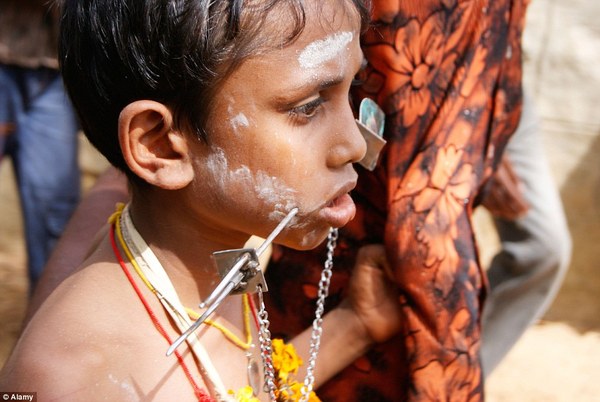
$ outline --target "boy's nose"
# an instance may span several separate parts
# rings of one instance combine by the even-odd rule
[[[335,128],[336,136],[339,140],[337,144],[330,149],[330,158],[332,165],[339,166],[351,163],[357,163],[363,159],[367,150],[367,144],[359,129],[349,106],[342,119],[339,120],[340,125]]]

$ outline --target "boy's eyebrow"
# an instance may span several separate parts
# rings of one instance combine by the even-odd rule
[[[322,91],[340,84],[344,81],[344,75],[339,75],[341,76],[330,77],[323,79],[316,83],[312,80],[296,87],[290,88],[286,91],[286,95],[279,95],[274,98],[275,102],[286,103],[290,101],[290,99],[302,96],[305,94],[311,93],[315,91]]]
[[[288,101],[290,97],[292,97],[297,94],[300,95],[306,92],[317,90],[322,91],[340,84],[345,80],[345,76],[342,73],[336,76],[326,77],[321,79],[315,87],[315,81],[320,80],[318,79],[314,81],[312,80],[308,82],[303,85],[289,89],[286,96],[279,96],[275,97],[275,101],[279,101],[284,102]],[[361,70],[365,68],[367,61],[365,57],[361,53],[361,58],[360,62],[357,67],[354,75],[358,74]]]
[[[320,90],[324,90],[331,87],[341,84],[344,80],[344,76],[338,76],[336,77],[332,77],[328,79],[323,80],[319,83],[318,88]]]

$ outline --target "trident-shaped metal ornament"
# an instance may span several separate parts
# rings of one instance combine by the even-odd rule
[[[213,258],[222,279],[215,289],[206,300],[199,304],[199,308],[207,308],[204,312],[184,333],[171,344],[167,351],[167,356],[171,355],[217,308],[229,294],[251,293],[258,291],[259,286],[265,293],[268,289],[258,259],[278,235],[298,212],[298,208],[293,208],[257,249],[249,248],[226,250],[213,253]]]
[[[382,137],[384,129],[385,115],[379,106],[372,100],[368,98],[364,98],[361,102],[359,110],[359,119],[356,120],[357,125],[367,144],[367,151],[365,156],[359,163],[365,168],[371,171],[375,168],[381,151],[386,142]]]

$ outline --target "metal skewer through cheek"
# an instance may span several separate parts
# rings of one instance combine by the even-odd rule
[[[224,269],[226,273],[221,281],[207,299],[198,306],[201,308],[206,308],[205,312],[179,337],[171,344],[166,353],[167,356],[171,355],[216,309],[227,296],[236,290],[239,293],[250,292],[255,290],[249,288],[248,284],[255,276],[259,276],[258,281],[264,281],[258,262],[258,258],[267,248],[298,212],[298,208],[293,208],[288,214],[269,235],[261,245],[256,249],[238,249],[221,251],[213,254],[218,265],[222,262],[229,263]],[[266,284],[263,283],[258,285],[262,288],[262,291],[266,291]],[[233,265],[228,265],[233,257]]]

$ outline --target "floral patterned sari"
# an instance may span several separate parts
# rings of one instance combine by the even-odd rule
[[[503,148],[518,123],[521,99],[521,36],[526,5],[523,0],[374,0],[373,24],[363,38],[363,49],[369,65],[362,75],[363,83],[354,98],[371,97],[386,111],[386,147],[377,167],[372,173],[361,169],[359,183],[353,195],[358,207],[357,215],[352,223],[341,231],[327,307],[332,308],[342,299],[357,249],[364,244],[384,242],[401,296],[403,331],[385,344],[379,344],[317,391],[323,401],[426,401],[433,400],[474,401],[484,399],[480,359],[480,315],[485,295],[485,276],[479,264],[471,219],[472,210],[479,202],[483,187],[499,163]],[[266,275],[271,291],[267,294],[272,333],[287,338],[311,325],[324,253],[323,248],[309,253],[277,247]]]

